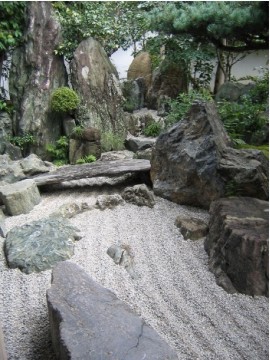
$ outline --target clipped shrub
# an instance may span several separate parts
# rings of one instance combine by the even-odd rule
[[[78,106],[80,101],[78,96],[76,92],[73,90],[67,87],[61,87],[53,91],[51,101],[51,107],[53,111],[61,113],[68,113],[74,111]]]

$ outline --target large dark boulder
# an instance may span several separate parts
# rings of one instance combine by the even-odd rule
[[[114,360],[118,359],[133,360],[143,359],[160,360],[174,360],[178,359],[177,355],[155,331],[147,325],[140,317],[133,313],[129,306],[118,299],[114,293],[98,284],[83,270],[75,264],[66,261],[58,264],[53,270],[52,279],[52,286],[47,292],[47,299],[53,346],[58,359],[83,360]]]
[[[63,59],[59,56],[55,55],[54,51],[60,43],[60,25],[57,21],[52,10],[52,6],[50,2],[33,2],[27,2],[27,13],[28,25],[25,36],[25,41],[23,45],[13,51],[9,83],[10,85],[10,95],[15,111],[15,122],[14,131],[16,135],[24,135],[30,133],[35,136],[35,143],[31,144],[28,150],[35,153],[45,159],[47,155],[45,149],[47,144],[52,143],[60,137],[62,129],[62,118],[51,112],[50,105],[50,100],[52,91],[59,87],[67,85],[67,77]]]
[[[151,177],[155,194],[180,204],[192,205],[208,209],[212,201],[228,195],[236,195],[256,197],[264,200],[268,200],[268,161],[262,152],[254,150],[238,150],[230,147],[230,141],[220,120],[214,103],[197,102],[193,104],[188,114],[165,133],[160,135],[152,152],[151,165]]]
[[[268,266],[269,260],[268,230],[269,228],[269,203],[258,199],[243,197],[233,197],[219,200],[212,203],[210,209],[210,213],[209,232],[205,241],[205,248],[209,256],[209,268],[215,274],[217,283],[227,291],[232,293],[237,291],[249,295],[263,295],[268,296],[269,292],[268,288],[269,274]]]
[[[84,127],[93,127],[105,132],[111,131],[118,133],[125,133],[126,128],[125,119],[125,115],[121,105],[123,101],[122,92],[118,78],[118,74],[115,68],[109,59],[105,51],[99,43],[92,38],[88,38],[80,43],[74,54],[74,58],[71,62],[71,79],[72,85],[81,98],[81,105],[85,107],[87,114],[84,119]]]

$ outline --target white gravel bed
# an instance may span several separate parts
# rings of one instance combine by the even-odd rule
[[[107,209],[103,211],[96,209],[79,214],[69,221],[81,230],[83,237],[76,243],[74,256],[69,260],[84,268],[87,273],[99,283],[115,292],[118,297],[126,302],[156,330],[177,352],[179,359],[184,360],[202,359],[209,360],[243,359],[258,360],[268,359],[268,299],[264,297],[252,297],[238,294],[230,295],[216,285],[214,275],[208,271],[206,254],[203,247],[203,240],[195,241],[184,240],[174,223],[177,215],[196,215],[199,219],[208,218],[208,213],[202,210],[178,205],[157,197],[154,209],[124,203],[112,210]],[[9,360],[55,360],[50,338],[46,299],[46,290],[50,287],[51,270],[26,275],[17,270],[7,268],[3,251],[4,238],[0,238],[0,319],[4,333]],[[42,202],[28,214],[6,218],[7,230],[47,216],[64,203],[72,202],[94,204],[98,193],[87,189],[73,189],[42,195]],[[132,279],[125,269],[115,264],[106,253],[111,244],[129,244],[134,254],[136,278]]]

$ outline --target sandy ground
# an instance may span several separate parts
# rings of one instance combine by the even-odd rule
[[[88,274],[101,284],[115,292],[119,298],[126,302],[156,330],[177,352],[179,359],[189,360],[198,359],[234,359],[268,359],[268,299],[264,297],[252,297],[238,294],[230,295],[216,285],[214,277],[208,270],[206,254],[203,247],[203,239],[195,242],[183,239],[174,223],[177,216],[183,214],[187,216],[194,215],[201,219],[208,218],[208,212],[175,204],[156,197],[156,204],[153,209],[128,204],[120,205],[112,210],[107,209],[103,211],[96,209],[79,214],[69,221],[82,231],[83,238],[76,243],[75,254],[70,260],[83,267]],[[2,323],[9,360],[55,360],[51,345],[46,300],[46,290],[50,287],[51,271],[26,275],[17,270],[7,269],[3,252],[4,239],[0,237],[0,322]],[[8,229],[45,217],[57,209],[61,204],[72,202],[94,204],[98,193],[86,188],[81,190],[71,189],[42,195],[42,202],[33,209],[29,214],[6,218],[6,225]],[[116,265],[106,253],[111,244],[124,244],[131,245],[135,258],[136,279],[132,279],[123,267]]]

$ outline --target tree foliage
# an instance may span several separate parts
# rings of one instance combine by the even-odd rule
[[[269,25],[268,10],[269,6],[268,2],[262,1],[257,2],[251,1],[206,1],[196,2],[175,2],[171,3],[165,2],[151,12],[150,20],[152,29],[165,33],[174,35],[185,34],[190,34],[197,42],[210,42],[220,49],[229,51],[240,52],[249,50],[268,49],[269,43]],[[227,39],[227,44],[224,44],[223,39]]]
[[[145,2],[138,2],[134,1],[128,2],[112,2],[93,1],[89,2],[53,2],[54,8],[60,20],[63,30],[63,42],[57,50],[58,53],[65,55],[68,59],[72,58],[73,53],[81,41],[91,36],[100,42],[109,56],[120,47],[126,48],[134,44],[143,37],[146,30],[146,19],[144,15],[144,10],[153,6]]]

